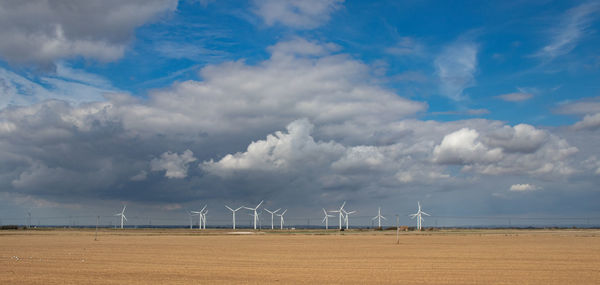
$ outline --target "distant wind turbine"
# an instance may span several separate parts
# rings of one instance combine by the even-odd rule
[[[344,205],[345,207],[346,202],[345,200],[339,209],[339,210],[328,211],[334,213],[339,213],[339,223],[338,223],[340,231],[342,228],[342,219],[344,218],[343,209]]]
[[[264,208],[264,210],[271,214],[271,229],[274,229],[274,214],[276,214],[280,209],[280,208],[276,210],[272,211],[268,210],[269,209]]]
[[[352,211],[348,212],[342,209],[341,211],[344,212],[345,217],[346,229],[347,231],[349,228],[349,215],[352,214],[356,213],[356,211]]]
[[[324,215],[325,215],[323,219],[322,223],[325,222],[326,230],[328,229],[328,218],[331,217],[336,217],[333,215],[329,215],[325,209],[323,208]]]
[[[424,220],[422,217],[422,215],[431,216],[427,213],[422,211],[421,208],[420,202],[418,202],[418,212],[410,215],[411,219],[415,219],[413,218],[417,217],[417,230],[421,230],[422,228],[422,221]]]
[[[115,214],[115,216],[120,216],[121,218],[120,224],[120,228],[123,229],[124,220],[127,221],[127,219],[124,214],[126,207],[126,206],[125,204],[123,210],[119,213]]]
[[[283,229],[284,221],[284,217],[283,217],[284,215],[287,211],[287,209],[285,210],[280,214],[275,214],[280,217],[280,229]]]
[[[378,228],[381,228],[381,219],[388,220],[383,216],[381,214],[381,207],[379,207],[378,210],[378,215],[372,218],[372,220],[373,220],[377,219],[378,221]]]
[[[246,209],[253,211],[254,223],[254,227],[255,231],[257,229],[258,215],[257,210],[261,205],[263,202],[262,200],[255,208],[243,207]]]
[[[204,215],[205,214],[204,210],[206,209],[207,205],[206,205],[199,211],[191,211],[191,213],[192,213],[199,216],[199,228],[197,229],[202,229],[203,227],[202,225],[205,220]]]
[[[224,206],[231,211],[232,211],[233,221],[233,228],[235,231],[236,227],[236,220],[235,215],[237,211],[245,207],[243,206],[242,206],[236,209],[235,210],[226,205]]]

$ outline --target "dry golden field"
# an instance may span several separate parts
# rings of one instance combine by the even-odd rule
[[[600,284],[600,230],[511,230],[445,231],[430,233],[401,233],[399,245],[393,232],[347,232],[341,236],[337,231],[325,234],[321,231],[231,235],[226,231],[210,230],[201,234],[196,230],[104,230],[100,232],[95,242],[93,230],[62,230],[0,231],[0,284],[187,284],[240,283],[251,284],[268,283],[343,284],[390,283],[415,284]]]

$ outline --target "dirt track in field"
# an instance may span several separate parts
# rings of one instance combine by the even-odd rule
[[[46,231],[0,231],[0,284],[122,284],[175,283],[179,284],[250,283],[363,284],[367,283],[444,284],[600,284],[600,230],[562,230],[550,231],[502,230],[439,232],[428,234],[409,233],[400,235],[400,244],[396,244],[396,236],[391,232],[384,234],[378,232],[335,234],[282,234],[228,235],[226,231],[210,231],[200,234],[182,230],[104,230],[100,232],[98,241],[94,241],[94,232],[87,230],[50,230]]]

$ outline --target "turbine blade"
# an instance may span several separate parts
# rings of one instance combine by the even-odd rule
[[[345,207],[346,202],[345,200],[340,208],[340,210],[343,209],[344,205]]]
[[[125,219],[126,222],[127,220],[127,219],[125,215],[121,216]]]
[[[205,210],[207,206],[206,204],[200,211],[201,212]]]
[[[226,205],[224,206],[231,211],[235,211],[233,209]]]
[[[282,217],[287,211],[287,208],[286,210],[285,210],[281,213]]]
[[[256,206],[256,209],[258,209],[263,202],[264,202],[264,200],[260,200],[262,201]]]
[[[234,211],[237,211],[245,207],[243,206],[242,206],[238,208]]]
[[[425,212],[420,212],[423,214],[428,216],[432,216],[431,215]]]
[[[380,217],[383,218],[384,220],[388,220],[383,216]]]

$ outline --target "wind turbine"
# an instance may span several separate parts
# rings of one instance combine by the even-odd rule
[[[281,231],[283,229],[284,219],[283,217],[284,215],[287,211],[287,209],[285,210],[280,214],[275,214],[280,217],[280,227]]]
[[[262,200],[255,208],[243,207],[246,209],[250,210],[254,212],[253,214],[254,218],[254,230],[258,229],[257,228],[257,224],[258,218],[257,210],[263,202]]]
[[[190,229],[193,229],[193,221],[192,219],[195,214],[194,214],[190,211],[188,211],[188,215],[190,220]]]
[[[349,228],[349,215],[352,214],[356,213],[356,211],[354,211],[346,212],[346,211],[342,209],[341,211],[344,212],[345,217],[346,229],[347,231]]]
[[[203,222],[205,221],[204,214],[205,214],[204,210],[206,209],[207,205],[206,205],[199,211],[191,211],[191,213],[199,216],[199,229],[202,229]]]
[[[417,217],[417,230],[421,230],[422,228],[422,221],[424,220],[422,217],[422,215],[431,216],[427,213],[422,211],[421,208],[420,202],[418,202],[418,212],[410,215],[411,219],[415,219],[413,218]]]
[[[125,204],[123,210],[119,213],[115,214],[115,216],[120,216],[121,218],[120,228],[123,229],[124,220],[127,221],[127,219],[124,214],[126,207],[126,206]]]
[[[242,206],[236,209],[235,210],[226,205],[224,206],[231,211],[232,211],[233,221],[233,228],[235,231],[236,227],[236,220],[235,215],[237,211],[245,207],[243,206]]]
[[[269,209],[264,208],[264,210],[271,214],[271,229],[274,229],[274,218],[273,220],[274,214],[276,214],[280,209],[280,208],[276,210],[272,211],[268,210]]]
[[[346,202],[345,200],[339,209],[340,210],[328,211],[330,212],[339,213],[339,227],[340,231],[342,229],[342,225],[343,213],[343,207],[345,206]]]
[[[331,217],[336,217],[333,215],[329,215],[325,209],[323,208],[324,215],[325,215],[323,219],[322,223],[325,222],[326,227],[326,231],[328,228],[328,218]]]
[[[378,210],[378,215],[372,218],[372,220],[378,219],[378,228],[382,229],[381,228],[381,219],[388,220],[383,216],[381,214],[381,207],[379,207]]]
[[[206,215],[208,212],[207,208],[202,214],[203,225],[203,229],[206,229]]]

